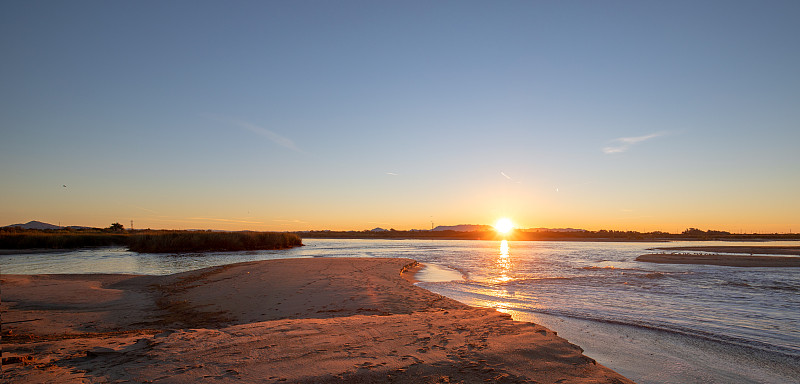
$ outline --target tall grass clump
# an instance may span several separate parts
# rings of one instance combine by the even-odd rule
[[[85,247],[93,247],[123,245],[127,245],[127,236],[124,234],[100,233],[4,233],[0,235],[0,249],[73,249]]]
[[[129,250],[142,253],[196,252],[217,251],[231,251],[277,249],[284,249],[302,245],[301,239],[297,234],[291,233],[259,232],[222,232],[180,231],[163,231],[129,235],[128,246]]]

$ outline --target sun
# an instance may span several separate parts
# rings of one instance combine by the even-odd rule
[[[508,218],[501,218],[495,223],[494,227],[496,231],[502,234],[505,234],[511,231],[514,227],[514,225],[512,221]]]

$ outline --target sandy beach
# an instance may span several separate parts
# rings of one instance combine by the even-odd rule
[[[212,379],[223,382],[387,382],[627,383],[632,382],[583,355],[581,350],[542,326],[511,320],[510,316],[496,311],[471,307],[412,285],[417,263],[407,258],[318,258],[248,262],[164,276],[116,275],[2,275],[3,381],[26,383],[49,382],[116,382],[191,383]]]

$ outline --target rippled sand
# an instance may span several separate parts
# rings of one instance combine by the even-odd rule
[[[474,308],[414,286],[409,279],[418,265],[410,259],[320,258],[248,262],[165,276],[109,275],[3,275],[3,379],[15,382],[111,382],[119,380],[142,382],[186,383],[212,379],[228,382],[508,382],[623,383],[628,380],[581,354],[582,350],[542,326],[510,320],[510,316],[490,309]]]

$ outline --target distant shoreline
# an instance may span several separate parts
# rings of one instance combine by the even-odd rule
[[[628,232],[618,231],[553,232],[529,232],[515,231],[505,236],[494,231],[476,231],[470,232],[448,231],[300,231],[295,233],[303,238],[332,239],[431,240],[498,240],[521,241],[575,241],[598,242],[658,242],[681,241],[728,241],[732,242],[751,241],[800,241],[800,234],[749,234],[701,236],[678,234]]]
[[[209,231],[133,230],[112,231],[107,229],[57,230],[42,230],[13,228],[0,231],[0,255],[53,252],[107,246],[127,246],[131,251],[154,253],[208,252],[250,250],[284,249],[302,245],[302,239],[422,240],[551,241],[593,242],[657,242],[684,241],[766,242],[775,241],[800,241],[800,234],[774,234],[770,235],[756,234],[727,234],[715,231],[674,234],[659,232],[642,233],[633,231],[601,231],[534,232],[515,230],[507,234],[501,234],[493,230],[486,230],[467,232],[450,230],[436,231],[421,230],[401,231],[394,230],[366,231],[326,231],[270,232],[240,231],[236,232]]]
[[[535,239],[505,238],[501,237],[485,238],[465,236],[441,237],[387,237],[365,236],[312,236],[307,238],[311,239],[352,240],[465,240],[498,241],[502,240],[517,241],[556,241],[579,242],[610,242],[629,243],[658,242],[665,243],[673,241],[714,241],[735,243],[748,241],[769,243],[775,241],[800,241],[793,239],[754,239],[750,240],[730,239],[709,239],[705,240],[693,239],[643,239],[597,238],[547,238]],[[108,247],[126,247],[122,244],[111,244],[107,245],[90,245],[65,248],[0,248],[0,256],[65,252],[74,251],[78,249],[86,249]],[[713,246],[711,247],[660,247],[652,249],[659,250],[691,250],[711,252],[734,252],[729,250],[722,250],[722,248],[740,246]],[[768,246],[762,247],[739,247],[743,249],[762,249],[756,252],[742,251],[742,253],[763,253],[768,254],[772,252],[762,250],[770,247]],[[209,252],[222,251],[224,250],[187,250],[182,252]],[[795,253],[773,253],[776,254],[789,254],[800,255],[800,250]],[[266,250],[281,249],[287,248],[262,248]],[[163,252],[181,253],[181,251],[165,251]]]

